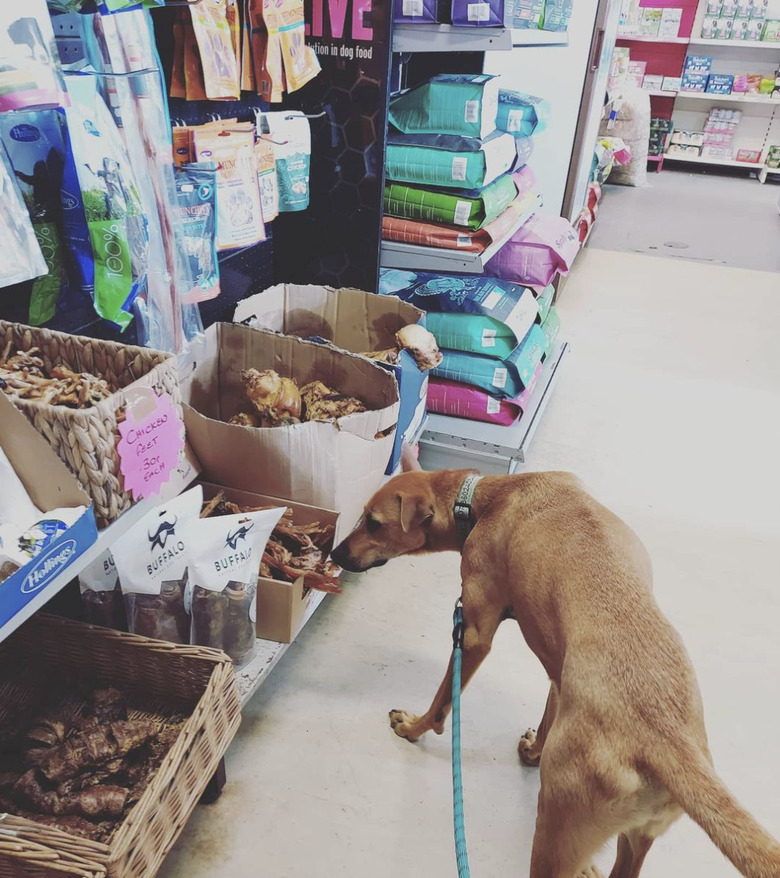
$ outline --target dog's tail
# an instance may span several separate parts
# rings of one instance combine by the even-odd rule
[[[692,743],[678,742],[667,754],[662,763],[656,763],[652,768],[660,781],[689,816],[702,828],[721,851],[743,875],[749,878],[780,878],[780,846],[746,810],[742,808],[717,775],[703,752]],[[673,754],[676,749],[677,759]]]

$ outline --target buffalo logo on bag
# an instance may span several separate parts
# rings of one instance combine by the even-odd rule
[[[238,540],[245,540],[250,531],[254,527],[254,523],[249,525],[243,525],[233,533],[228,533],[226,540],[226,546],[235,551],[238,549]]]
[[[162,521],[155,533],[148,533],[148,537],[150,544],[150,549],[158,547],[162,550],[165,548],[168,538],[175,535],[175,527],[179,518],[175,517],[173,522]]]

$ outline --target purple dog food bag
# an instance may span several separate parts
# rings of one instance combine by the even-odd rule
[[[528,404],[536,383],[544,367],[539,363],[527,387],[514,399],[500,399],[477,387],[447,379],[433,377],[429,379],[427,403],[430,412],[505,426],[510,426],[522,415]]]
[[[416,23],[432,23],[437,21],[437,0],[393,0],[393,19],[395,23],[415,24]]]
[[[525,195],[533,190],[536,183],[536,177],[532,167],[525,165],[512,174],[512,177],[520,196]]]
[[[452,22],[453,26],[476,27],[500,27],[504,25],[504,0],[452,0]]]
[[[529,219],[487,264],[485,271],[487,275],[530,286],[547,286],[554,278],[557,272],[567,274],[579,249],[579,240],[576,232],[566,218],[537,213]]]

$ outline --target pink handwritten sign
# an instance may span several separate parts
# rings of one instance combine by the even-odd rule
[[[119,424],[120,440],[118,444],[121,471],[124,478],[125,489],[132,493],[134,500],[155,495],[169,479],[178,465],[180,454],[184,446],[184,427],[169,395],[163,392],[159,397],[152,388],[137,388],[128,398],[125,421]]]

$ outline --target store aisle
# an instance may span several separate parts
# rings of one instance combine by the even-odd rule
[[[775,337],[780,314],[777,275],[590,249],[582,255],[561,302],[562,320],[573,347],[532,450],[534,468],[570,468],[642,535],[654,559],[658,601],[682,633],[697,669],[704,696],[712,750],[721,774],[742,801],[780,838],[780,752],[775,743],[780,710],[775,696],[780,665],[778,565],[780,561],[780,508],[777,504],[780,352]],[[450,618],[459,583],[455,555],[397,561],[346,584],[344,594],[326,604],[254,700],[228,758],[229,784],[216,806],[198,808],[160,874],[161,878],[323,878],[334,875],[350,878],[453,878],[455,874],[450,815],[449,739],[433,737],[413,746],[391,734],[387,721],[388,708],[425,709],[438,685],[450,648]],[[473,875],[488,878],[527,875],[538,786],[537,772],[519,766],[514,749],[521,731],[539,721],[546,693],[545,677],[511,622],[501,627],[494,649],[463,700],[467,826]],[[726,878],[737,874],[698,828],[685,817],[652,850],[641,878]]]
[[[670,169],[666,166],[660,174],[648,173],[648,188],[636,188],[606,184],[601,209],[590,240],[591,248],[632,252],[765,271],[780,271],[780,217],[778,210],[780,187],[771,181],[763,186],[742,173],[738,176]]]

